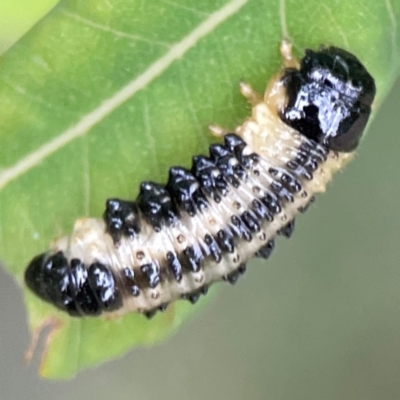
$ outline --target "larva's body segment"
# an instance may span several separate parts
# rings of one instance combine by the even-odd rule
[[[233,284],[245,269],[245,262],[254,255],[268,258],[273,248],[275,235],[291,236],[296,215],[305,210],[315,194],[324,191],[333,174],[350,159],[368,119],[375,90],[373,79],[353,55],[337,48],[328,48],[313,52],[308,50],[300,65],[286,52],[286,68],[270,81],[263,100],[259,100],[250,87],[242,84],[242,92],[253,105],[252,114],[234,133],[224,135],[224,144],[210,145],[210,157],[194,156],[191,170],[178,167],[171,168],[167,186],[143,181],[136,202],[108,199],[103,219],[82,219],[77,221],[70,237],[54,241],[50,251],[33,259],[26,272],[26,281],[29,287],[42,298],[74,316],[87,316],[105,313],[119,315],[129,312],[141,312],[151,316],[157,309],[162,310],[172,301],[182,298],[195,302],[200,294],[205,294],[209,285],[218,280],[228,280]],[[214,128],[214,133],[222,133],[220,129]]]

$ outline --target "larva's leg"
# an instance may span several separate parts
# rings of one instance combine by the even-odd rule
[[[224,136],[233,131],[230,131],[218,125],[214,124],[210,125],[208,127],[212,135],[219,138]]]
[[[280,50],[281,54],[284,68],[290,68],[299,69],[300,65],[300,64],[296,57],[293,55],[292,50],[292,44],[289,39],[284,39],[281,41]]]
[[[240,82],[240,90],[243,96],[249,101],[252,106],[254,106],[258,104],[263,101],[261,96],[248,84],[243,82]],[[222,137],[226,135],[227,134],[233,132],[230,130],[228,130],[218,125],[212,124],[213,125],[209,125],[209,129],[213,136],[218,137]]]
[[[252,106],[254,106],[261,102],[262,102],[262,96],[261,96],[248,84],[244,82],[240,82],[240,90],[243,96],[249,101]]]
[[[274,76],[269,82],[266,89],[264,96],[264,101],[269,108],[275,113],[279,114],[280,111],[285,107],[286,101],[286,96],[285,87],[282,83],[282,76],[284,75],[287,68],[294,69],[298,70],[300,66],[299,62],[292,52],[292,44],[289,39],[283,39],[281,42],[280,49],[282,60],[283,67],[281,71]]]

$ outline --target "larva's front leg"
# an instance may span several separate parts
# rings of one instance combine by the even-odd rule
[[[250,104],[254,107],[263,101],[261,96],[248,84],[244,82],[240,82],[240,91],[244,97],[248,100]],[[219,138],[223,137],[229,133],[232,133],[232,130],[229,130],[217,124],[211,124],[208,128],[213,136]]]
[[[239,86],[241,94],[246,98],[253,108],[265,100],[267,104],[271,102],[271,97],[275,97],[273,92],[280,92],[281,88],[277,88],[277,81],[279,83],[282,71],[277,74],[276,79],[272,79],[266,90],[264,96],[261,95],[253,89],[251,85],[245,82],[240,82]],[[283,39],[280,46],[280,51],[282,59],[282,62],[284,69],[293,68],[299,68],[299,62],[292,53],[292,43],[287,39]],[[210,124],[209,129],[212,135],[219,138],[223,137],[229,133],[231,133],[231,131],[224,128],[217,124]],[[279,96],[283,97],[280,93]]]
[[[255,91],[250,85],[244,82],[240,82],[240,91],[241,93],[248,101],[253,107],[262,102],[263,101],[262,96]]]
[[[297,58],[293,55],[292,48],[292,44],[290,40],[288,39],[283,39],[281,42],[280,47],[280,51],[284,68],[287,69],[297,69],[297,71],[300,67],[300,63]]]
[[[215,124],[212,124],[207,127],[213,136],[219,138],[223,137],[229,133],[230,133],[230,131],[224,128],[219,125]]]

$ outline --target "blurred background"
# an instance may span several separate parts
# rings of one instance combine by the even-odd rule
[[[288,243],[283,239],[278,240],[276,252],[268,262],[252,261],[246,274],[234,288],[224,284],[219,285],[219,295],[172,338],[150,349],[138,349],[97,369],[84,372],[71,382],[52,382],[40,380],[36,374],[37,360],[25,367],[22,360],[29,338],[21,292],[11,277],[0,267],[0,399],[139,399],[205,399],[358,400],[392,400],[400,398],[400,143],[399,126],[400,82],[398,82],[376,116],[354,162],[334,180],[326,195],[320,196],[307,214],[298,218],[295,234]],[[0,53],[4,51],[55,4],[55,0],[0,0]]]

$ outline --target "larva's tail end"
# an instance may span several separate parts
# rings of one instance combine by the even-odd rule
[[[44,274],[44,268],[45,262],[47,258],[47,253],[42,253],[32,259],[25,271],[24,280],[29,289],[45,301],[49,301],[46,289]]]
[[[25,272],[25,282],[28,288],[36,295],[43,300],[55,306],[60,310],[65,311],[74,316],[79,314],[75,308],[74,303],[68,292],[68,281],[69,277],[68,268],[68,263],[62,252],[58,252],[54,254],[43,253],[33,258],[29,264]]]
[[[74,317],[97,316],[103,312],[112,312],[122,307],[122,297],[112,273],[108,267],[98,262],[94,262],[88,266],[75,257],[70,262],[62,251],[43,253],[32,259],[25,272],[25,281],[30,290],[43,300]]]

